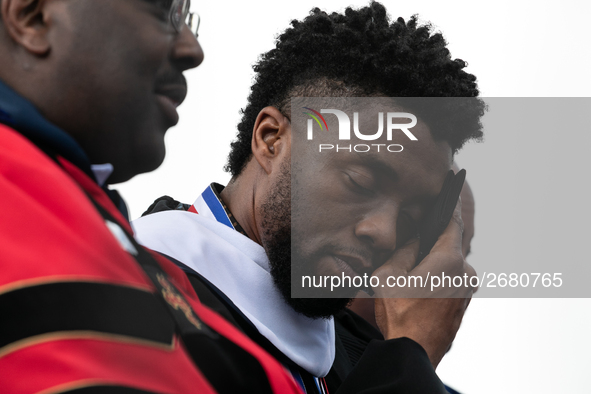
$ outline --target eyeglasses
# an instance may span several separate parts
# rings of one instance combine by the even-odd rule
[[[195,36],[198,37],[198,31],[200,23],[200,18],[198,14],[190,12],[190,0],[173,0],[171,5],[170,12],[170,20],[176,32],[179,33],[182,31],[183,25],[186,25]]]

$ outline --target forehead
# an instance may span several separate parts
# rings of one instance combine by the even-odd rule
[[[402,130],[393,130],[390,139],[386,133],[388,112],[406,112],[402,109],[394,107],[386,108],[375,106],[372,110],[358,113],[358,129],[364,134],[373,134],[378,130],[379,118],[378,114],[382,112],[384,132],[381,137],[371,141],[358,139],[353,132],[350,140],[338,140],[334,131],[338,129],[338,122],[335,116],[324,116],[330,133],[315,133],[313,142],[302,138],[296,138],[292,161],[298,167],[309,168],[311,177],[305,183],[321,182],[325,187],[330,178],[321,179],[332,171],[349,170],[360,172],[362,176],[372,177],[377,184],[387,189],[392,189],[406,197],[431,199],[437,196],[452,162],[452,150],[446,142],[433,140],[429,126],[418,117],[416,126],[408,129],[417,140],[411,140]],[[354,114],[350,112],[351,131],[354,127]],[[407,123],[409,119],[396,119],[401,123]],[[325,143],[326,149],[319,146]]]

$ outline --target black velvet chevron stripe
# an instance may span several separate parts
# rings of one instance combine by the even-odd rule
[[[127,387],[117,386],[95,386],[91,387],[80,388],[64,392],[62,394],[155,394],[157,393]]]
[[[107,284],[84,282],[61,282],[32,286],[16,290],[0,295],[0,349],[14,342],[38,335],[66,331],[93,331],[101,333],[115,334],[171,345],[174,333],[174,325],[167,312],[155,296],[148,292],[128,287]]]

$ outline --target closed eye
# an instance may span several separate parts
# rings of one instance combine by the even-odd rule
[[[350,185],[353,189],[355,191],[364,195],[371,196],[375,195],[375,192],[371,188],[371,186],[365,184],[370,182],[364,176],[359,174],[355,175],[357,173],[350,174],[345,172]],[[357,180],[354,179],[357,178]]]

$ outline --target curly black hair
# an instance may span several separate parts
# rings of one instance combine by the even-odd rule
[[[373,0],[369,6],[357,10],[346,8],[344,15],[336,13],[328,14],[315,7],[303,21],[292,20],[290,27],[276,39],[276,48],[262,55],[253,68],[256,74],[247,105],[242,111],[242,119],[238,126],[238,137],[231,145],[231,150],[225,170],[237,177],[251,157],[251,141],[253,129],[258,114],[265,106],[275,106],[287,117],[291,97],[361,97],[374,96],[399,97],[465,97],[471,99],[456,103],[453,111],[440,108],[438,116],[449,114],[443,123],[440,118],[423,119],[428,125],[432,121],[437,121],[437,127],[430,127],[434,139],[447,141],[455,154],[468,139],[482,139],[482,126],[480,120],[486,109],[484,102],[476,98],[479,94],[475,76],[464,71],[467,64],[461,59],[452,59],[445,40],[440,33],[433,34],[431,24],[419,25],[417,15],[412,16],[408,22],[401,18],[391,23],[384,6]]]

